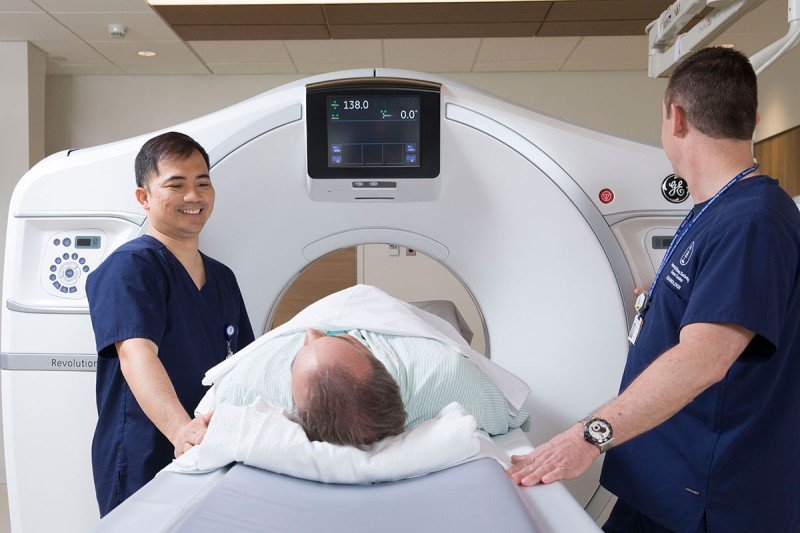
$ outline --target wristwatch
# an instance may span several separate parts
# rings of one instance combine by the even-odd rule
[[[582,423],[584,431],[584,439],[588,442],[595,445],[600,449],[600,454],[604,453],[611,448],[613,441],[613,430],[609,422],[603,419],[590,415],[580,421]]]

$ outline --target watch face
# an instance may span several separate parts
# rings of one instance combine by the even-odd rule
[[[612,433],[611,426],[604,420],[595,418],[589,421],[585,428],[585,432],[591,440],[597,444],[602,444],[608,441],[612,438]]]

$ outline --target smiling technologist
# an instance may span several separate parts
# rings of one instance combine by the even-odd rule
[[[87,292],[98,354],[96,395],[99,417],[92,445],[93,475],[101,516],[105,515],[154,477],[166,464],[202,440],[209,422],[204,418],[192,419],[189,414],[206,391],[200,383],[206,371],[255,339],[235,276],[229,268],[199,251],[199,235],[213,209],[215,194],[209,173],[208,154],[195,140],[181,133],[169,132],[147,140],[136,157],[136,197],[148,216],[148,233],[121,246],[87,278]]]

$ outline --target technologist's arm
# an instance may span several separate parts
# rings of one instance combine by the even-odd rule
[[[681,331],[678,344],[660,356],[646,369],[615,399],[597,410],[594,415],[608,421],[613,429],[613,444],[619,445],[659,425],[685,406],[706,389],[722,380],[731,366],[753,338],[754,333],[738,325],[724,324],[696,323],[685,326]],[[599,454],[598,447],[584,440],[582,424],[576,424],[549,441],[539,446],[529,455],[512,457],[513,466],[508,470],[514,482],[529,486],[540,482],[548,483],[563,479],[572,479],[586,471]]]
[[[193,419],[188,414],[179,401],[173,385],[158,357],[158,347],[149,339],[135,338],[115,343],[119,358],[121,370],[133,394],[143,411],[154,424],[170,441],[175,449],[175,457],[179,457],[192,446],[201,442],[207,428],[209,415]]]

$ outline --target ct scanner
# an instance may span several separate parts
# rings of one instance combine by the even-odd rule
[[[238,278],[255,330],[263,331],[288,284],[311,262],[329,252],[363,243],[393,243],[418,250],[440,261],[467,286],[484,320],[488,356],[526,380],[533,390],[531,443],[540,444],[616,394],[628,347],[626,336],[632,313],[632,288],[647,285],[689,203],[661,150],[570,125],[443,78],[415,72],[365,69],[332,73],[288,84],[216,113],[171,128],[190,134],[209,150],[217,196],[215,211],[201,237],[201,250],[231,266]],[[84,290],[85,278],[114,248],[146,231],[146,219],[134,198],[133,159],[148,135],[98,147],[57,153],[40,162],[21,179],[13,195],[9,215],[0,342],[5,449],[12,528],[16,531],[83,531],[97,520],[89,452],[96,416],[94,393],[95,348]],[[598,486],[600,461],[582,478],[565,484],[578,503],[596,517],[611,497]]]

